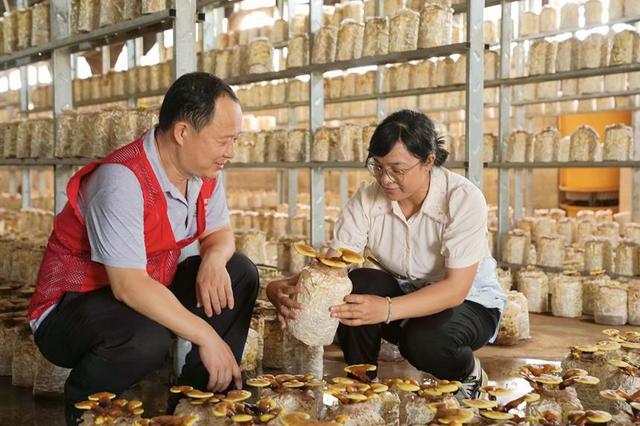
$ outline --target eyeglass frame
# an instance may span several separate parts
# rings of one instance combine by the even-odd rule
[[[417,166],[426,162],[420,160],[413,165],[407,168],[398,170],[397,172],[392,173],[397,176],[397,179],[393,177],[390,173],[390,168],[386,168],[379,165],[377,161],[373,157],[369,157],[365,162],[365,166],[369,172],[375,179],[380,180],[385,175],[394,183],[398,184],[402,182],[409,171],[413,169]],[[375,166],[380,168],[380,173],[378,177],[372,170],[370,166]]]

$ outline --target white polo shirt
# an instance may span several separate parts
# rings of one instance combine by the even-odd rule
[[[347,247],[359,252],[368,249],[379,262],[396,275],[403,289],[407,292],[444,279],[446,268],[464,268],[479,262],[478,270],[471,289],[466,299],[480,304],[488,308],[498,308],[501,312],[507,299],[499,284],[495,272],[496,262],[492,257],[488,246],[487,205],[482,192],[467,179],[442,167],[432,167],[429,192],[420,210],[407,220],[397,202],[389,200],[376,182],[371,183],[359,190],[343,209],[334,229],[332,248]]]

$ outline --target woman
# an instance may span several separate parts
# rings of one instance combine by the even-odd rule
[[[464,397],[475,397],[487,378],[473,352],[494,340],[506,298],[499,285],[495,272],[496,262],[491,256],[487,240],[487,207],[482,192],[465,178],[442,167],[448,156],[430,118],[416,111],[402,110],[390,115],[377,127],[370,142],[367,166],[376,181],[361,189],[347,204],[335,227],[332,249],[346,247],[358,252],[369,251],[383,270],[364,268],[352,270],[349,274],[354,290],[341,305],[331,307],[329,315],[340,320],[338,336],[347,364],[365,363],[376,364],[382,338],[397,344],[402,355],[414,366],[441,379],[462,380]],[[271,282],[266,292],[283,319],[292,318],[300,305],[294,301],[297,277]]]

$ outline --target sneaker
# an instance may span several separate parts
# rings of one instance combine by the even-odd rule
[[[456,396],[460,399],[477,399],[480,395],[480,389],[488,384],[488,377],[485,371],[482,369],[480,361],[476,356],[474,356],[475,364],[473,371],[469,376],[462,381],[462,388],[457,392]]]

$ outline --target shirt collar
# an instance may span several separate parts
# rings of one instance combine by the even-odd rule
[[[429,191],[422,205],[420,212],[435,221],[443,224],[447,224],[447,185],[445,171],[442,167],[433,166],[431,170],[430,183]],[[398,202],[389,200],[378,185],[378,189],[371,211],[371,215],[376,216],[393,212],[397,214],[402,215]]]
[[[154,172],[156,175],[163,192],[170,194],[174,199],[185,200],[184,196],[169,179],[160,159],[155,138],[156,128],[155,126],[145,133],[143,144],[145,152]],[[201,181],[201,179],[197,177],[191,177],[189,180],[189,190]]]

